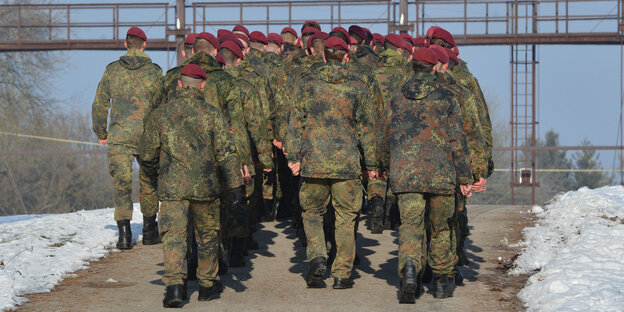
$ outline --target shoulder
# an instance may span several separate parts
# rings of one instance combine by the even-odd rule
[[[174,67],[168,70],[166,73],[167,76],[172,75],[179,74],[181,71],[183,67],[181,66],[176,66],[178,67]],[[157,65],[153,63],[154,65],[159,66]]]

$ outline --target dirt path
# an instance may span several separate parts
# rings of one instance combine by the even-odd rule
[[[399,280],[396,275],[397,265],[397,233],[388,231],[381,235],[370,235],[361,223],[358,241],[358,252],[362,259],[362,264],[356,267],[354,288],[349,290],[317,289],[307,289],[303,278],[305,251],[294,239],[295,233],[286,223],[263,223],[264,228],[255,235],[262,248],[249,257],[250,267],[232,269],[222,280],[226,288],[217,300],[201,303],[197,301],[197,282],[190,283],[190,299],[183,309],[191,311],[414,311],[514,311],[523,309],[515,295],[525,282],[526,276],[510,277],[504,274],[505,267],[517,251],[506,246],[505,240],[511,243],[517,242],[521,236],[520,231],[530,222],[530,214],[524,213],[529,208],[513,206],[470,206],[469,211],[471,230],[468,247],[470,266],[461,268],[466,278],[466,285],[457,289],[453,298],[442,300],[435,299],[428,293],[423,295],[415,305],[399,305],[396,298]],[[77,276],[64,281],[49,293],[28,296],[31,301],[19,307],[20,311],[161,311],[164,287],[160,279],[163,272],[162,245],[146,246],[138,245],[130,251],[113,253],[93,264],[89,269],[77,272]],[[330,285],[332,281],[328,278],[326,282]]]

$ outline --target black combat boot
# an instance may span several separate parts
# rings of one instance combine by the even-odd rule
[[[229,267],[241,267],[245,266],[245,260],[243,255],[245,246],[245,238],[237,238],[235,237],[231,239],[231,246],[229,251],[228,264]]]
[[[228,270],[228,265],[226,261],[221,257],[218,260],[218,266],[219,266],[217,275],[218,274],[219,276],[227,274]]]
[[[334,283],[332,287],[334,289],[346,289],[353,288],[354,283],[352,279],[350,278],[340,278],[334,277]]]
[[[177,308],[181,307],[184,299],[185,295],[183,295],[184,289],[184,285],[171,285],[166,287],[166,293],[163,302],[163,308]]]
[[[271,199],[263,199],[263,213],[261,218],[261,222],[270,222],[274,221],[275,217],[272,213],[273,211],[273,202],[275,202]]]
[[[142,241],[143,245],[152,245],[160,243],[158,228],[158,224],[156,220],[156,215],[149,217],[143,217],[143,236]]]
[[[431,268],[428,264],[425,264],[425,266],[422,273],[422,282],[426,284],[430,283],[433,279],[433,272]]]
[[[198,279],[197,274],[198,261],[197,254],[190,253],[192,254],[188,255],[187,262],[187,279],[190,280],[194,281]]]
[[[324,285],[323,280],[325,274],[327,270],[326,262],[327,260],[323,257],[317,257],[309,262],[309,270],[306,276],[306,282],[308,287],[313,288],[322,288]]]
[[[411,258],[408,258],[406,263],[402,271],[401,287],[399,293],[399,303],[404,304],[414,304],[416,300],[416,297],[419,286],[417,280],[416,269]]]
[[[208,287],[199,286],[198,297],[198,301],[206,301],[211,300],[214,295],[218,293],[222,292],[222,285],[220,281],[215,281],[212,286]]]
[[[132,235],[130,225],[130,220],[120,220],[122,221],[117,221],[117,223],[119,234],[119,238],[116,247],[121,250],[128,250],[132,248]]]
[[[464,286],[464,277],[462,273],[458,269],[456,265],[453,271],[454,273],[454,279],[455,285],[460,286]]]
[[[439,274],[433,274],[434,284],[434,289],[433,294],[435,298],[439,299],[443,299],[448,298],[453,296],[454,286],[453,280],[449,279],[449,275]]]
[[[370,210],[372,213],[370,221],[370,229],[372,234],[381,234],[384,229],[383,219],[384,215],[384,206],[383,199],[378,196],[374,196],[369,202]]]
[[[271,211],[272,211],[271,214],[273,218],[273,221],[277,220],[278,210],[281,202],[281,198],[277,197],[275,197],[273,201]]]
[[[395,198],[391,197],[387,197],[386,199],[385,206],[384,227],[385,230],[392,230],[393,228],[393,215],[392,217],[393,208],[395,204]]]

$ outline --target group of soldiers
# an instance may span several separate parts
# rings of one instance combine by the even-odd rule
[[[206,32],[189,34],[183,44],[184,63],[165,73],[145,53],[147,37],[137,26],[129,29],[125,42],[128,53],[108,65],[98,86],[93,106],[93,128],[101,144],[108,145],[108,167],[114,183],[115,218],[119,231],[118,249],[132,249],[130,222],[132,215],[132,165],[135,157],[139,164],[140,205],[143,216],[143,245],[163,243],[166,290],[163,307],[180,307],[187,298],[187,280],[199,279],[199,300],[209,300],[223,289],[218,276],[227,272],[227,267],[244,267],[247,251],[259,248],[253,236],[259,222],[290,218],[307,253],[308,271],[304,277],[309,288],[323,287],[329,266],[335,289],[353,288],[351,273],[357,260],[355,239],[362,210],[368,214],[368,229],[375,235],[399,225],[399,303],[413,303],[423,292],[423,284],[431,281],[435,298],[452,297],[455,286],[463,281],[457,267],[468,263],[463,245],[468,234],[466,198],[486,189],[486,179],[493,173],[491,123],[481,88],[460,57],[452,35],[440,27],[430,27],[425,38],[414,38],[405,33],[381,36],[355,24],[347,29],[338,26],[326,34],[316,21],[305,21],[300,33],[288,26],[278,33],[250,32],[240,24],[231,31],[220,28],[216,36]]]

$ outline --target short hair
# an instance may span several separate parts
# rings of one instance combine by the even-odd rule
[[[221,48],[219,51],[219,52],[223,57],[227,65],[228,64],[232,64],[236,62],[236,61],[239,57],[233,52],[229,49],[225,48]]]
[[[411,56],[412,52],[412,51],[407,49],[403,49],[402,54],[403,57],[407,59]]]
[[[450,44],[444,40],[439,38],[431,38],[430,41],[431,45],[437,45],[451,49],[453,48],[453,45]]]
[[[329,62],[334,61],[338,62],[342,62],[342,61],[344,57],[347,53],[347,51],[338,49],[334,49],[325,47],[324,50],[325,59]]]
[[[317,53],[321,53],[319,52],[324,51],[325,45],[325,40],[320,38],[318,38],[313,40],[312,41],[312,47],[316,52]]]
[[[454,60],[450,58],[449,57],[449,61],[448,65],[447,70],[451,70],[456,66],[459,64]]]
[[[183,87],[187,87],[200,88],[201,85],[204,80],[199,78],[196,78],[184,75],[181,75],[180,78]]]
[[[343,40],[348,44],[349,44],[349,40],[348,39],[345,35],[345,34],[339,31],[333,31],[329,33],[329,37],[337,37]]]
[[[366,37],[364,43],[367,45],[371,45],[369,44],[373,41],[373,37],[371,33],[370,32],[366,32]]]
[[[387,49],[391,49],[396,51],[399,47],[398,47],[390,42],[391,41],[386,40],[384,43],[384,47]]]
[[[283,38],[284,42],[293,42],[295,41],[297,37],[291,33],[287,32],[285,32],[281,34],[282,38]]]
[[[314,34],[305,34],[307,35],[302,35],[301,38],[305,48],[310,48],[307,45],[308,39]]]
[[[193,45],[193,44],[194,43],[184,43],[184,50],[188,58],[192,53]]]
[[[252,41],[251,40],[250,45],[252,48],[260,50],[265,47],[264,43],[259,42],[255,41]]]
[[[415,59],[413,59],[412,62],[412,68],[415,73],[431,73],[434,67],[434,64],[426,63],[418,61]]]
[[[350,36],[356,40],[358,45],[363,43],[364,38],[362,38],[355,33],[350,33]]]
[[[127,45],[128,49],[140,49],[142,48],[145,41],[143,39],[133,35],[127,35],[125,40]]]
[[[193,43],[193,49],[197,52],[209,52],[215,49],[216,49],[209,41],[201,38],[196,38]]]

